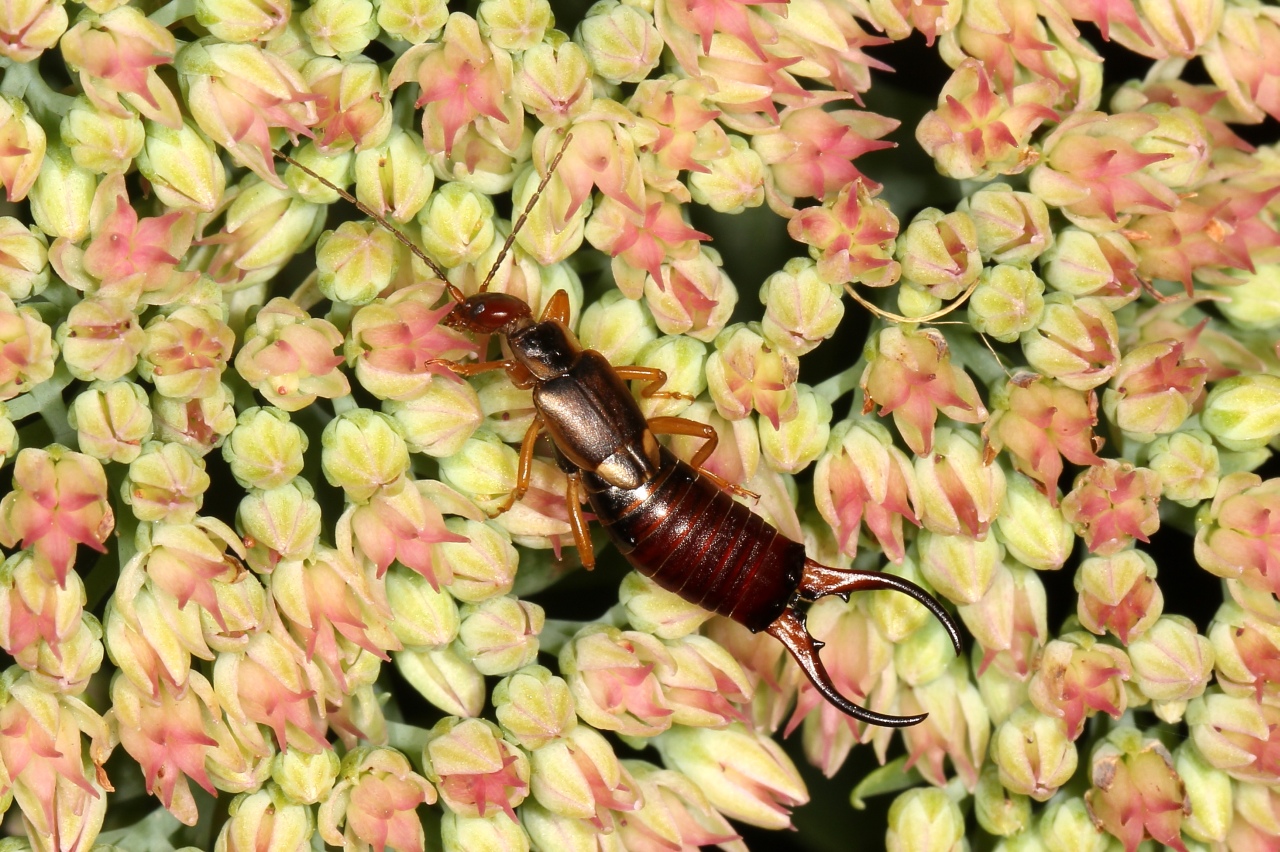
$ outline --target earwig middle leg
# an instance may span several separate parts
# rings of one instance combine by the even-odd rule
[[[649,428],[656,434],[681,435],[704,439],[704,443],[690,460],[690,464],[724,490],[749,499],[758,499],[759,495],[729,481],[702,466],[718,446],[719,440],[718,435],[714,428],[707,424],[680,417],[661,416],[648,419]]]
[[[589,530],[581,505],[581,493],[580,472],[575,472],[568,474],[568,484],[566,492],[566,499],[570,525],[583,567],[587,570],[593,570],[595,565],[594,550],[590,537]]]
[[[542,418],[536,413],[522,440],[519,456],[516,486],[505,501],[496,510],[491,517],[496,517],[506,512],[527,493],[531,483],[532,473],[532,464],[537,440],[544,426]]]
[[[681,392],[660,390],[668,378],[665,372],[656,368],[633,365],[629,366],[614,366],[614,372],[625,381],[642,381],[646,383],[641,390],[641,396],[646,399],[655,398],[667,398],[691,401],[696,397]]]

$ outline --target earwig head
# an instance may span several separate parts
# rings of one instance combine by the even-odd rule
[[[498,292],[481,292],[460,301],[443,321],[446,326],[477,334],[511,333],[523,320],[531,320],[531,310],[524,301],[514,296]]]
[[[791,605],[766,630],[785,646],[821,695],[840,710],[864,723],[889,727],[903,727],[919,724],[928,714],[913,716],[888,716],[859,706],[838,692],[818,653],[822,645],[808,631],[803,618]],[[834,593],[845,598],[852,592],[876,590],[894,590],[908,595],[926,607],[945,627],[958,655],[962,649],[958,627],[952,617],[933,596],[915,584],[894,575],[868,571],[835,569],[807,559],[797,594],[810,600]]]

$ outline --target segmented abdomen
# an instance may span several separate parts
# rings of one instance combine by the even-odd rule
[[[789,604],[799,584],[805,557],[803,546],[786,537],[699,472],[663,448],[659,473],[649,482],[635,489],[615,489],[584,470],[582,480],[594,514],[631,565],[663,587],[705,608],[734,619],[756,632],[768,627]]]

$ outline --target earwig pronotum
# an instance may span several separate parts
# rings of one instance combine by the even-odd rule
[[[501,368],[517,387],[531,389],[536,415],[521,444],[516,487],[503,508],[507,508],[529,489],[533,455],[539,434],[545,430],[554,445],[556,461],[568,478],[567,502],[571,527],[584,567],[593,568],[594,556],[581,503],[583,495],[610,538],[634,568],[683,598],[741,623],[753,632],[766,631],[783,643],[821,695],[845,713],[865,723],[897,727],[917,724],[927,716],[890,716],[861,707],[838,692],[819,657],[821,645],[808,631],[795,603],[834,594],[847,598],[854,591],[895,590],[916,599],[941,621],[959,654],[962,647],[956,623],[935,598],[911,581],[880,572],[831,568],[806,557],[803,545],[789,539],[730,495],[749,493],[700,468],[717,446],[718,436],[710,426],[679,417],[645,417],[625,381],[645,381],[642,396],[675,395],[659,390],[667,378],[661,370],[637,366],[615,367],[599,352],[583,348],[568,327],[569,302],[565,291],[556,291],[536,321],[528,304],[510,294],[485,292],[493,269],[477,294],[467,297],[450,283],[446,288],[457,304],[445,320],[448,326],[477,334],[502,334],[512,358],[478,363],[441,362],[463,377]],[[446,283],[444,271],[385,219],[292,158],[277,155],[341,195],[394,234]],[[656,434],[682,434],[705,440],[688,464],[657,443]],[[557,153],[525,211],[514,224],[493,268],[498,269],[520,228],[559,164]]]

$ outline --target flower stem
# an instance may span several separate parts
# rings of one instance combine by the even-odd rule
[[[191,17],[195,14],[195,0],[173,0],[148,16],[149,20],[166,28],[180,20]]]
[[[0,83],[0,95],[23,99],[32,110],[42,125],[57,127],[61,117],[69,111],[74,98],[53,91],[39,74],[36,62],[14,63],[8,60],[0,60],[0,66],[4,71],[3,79]]]

